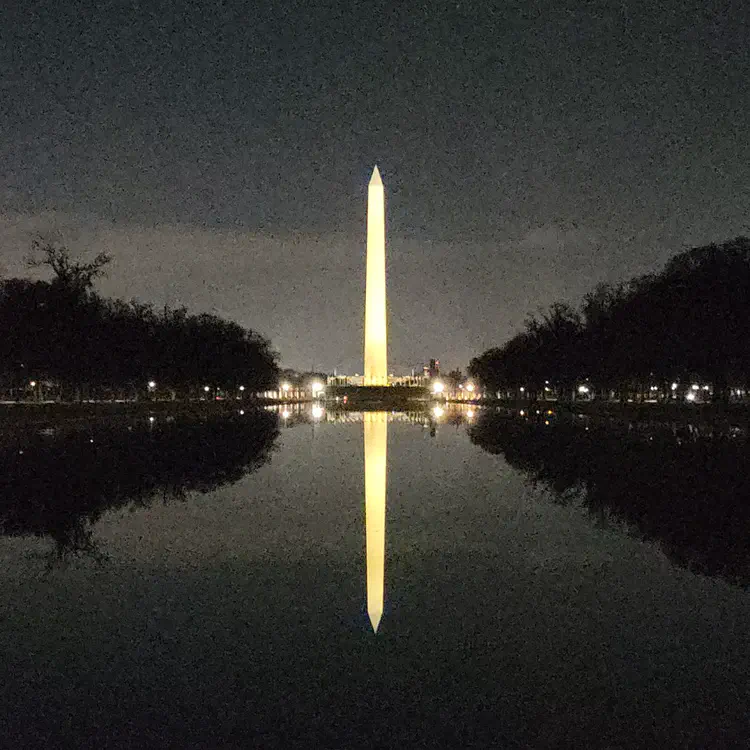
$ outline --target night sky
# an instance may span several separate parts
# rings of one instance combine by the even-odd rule
[[[373,164],[378,164],[387,188],[390,369],[401,373],[433,356],[448,366],[465,366],[471,357],[513,335],[529,311],[558,299],[576,300],[594,284],[656,269],[667,257],[689,246],[750,233],[750,11],[745,2],[580,1],[360,2],[73,2],[35,3],[4,3],[0,15],[0,264],[6,274],[21,275],[32,237],[42,234],[86,255],[104,249],[115,255],[109,276],[97,286],[105,294],[214,312],[269,335],[285,366],[362,373],[366,187]]]

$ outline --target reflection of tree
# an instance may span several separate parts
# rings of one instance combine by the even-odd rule
[[[217,418],[200,422],[176,422],[161,426],[75,430],[54,439],[37,435],[18,448],[0,448],[0,528],[5,535],[33,534],[52,538],[57,548],[51,559],[61,559],[82,554],[99,559],[103,558],[92,535],[92,527],[105,511],[129,505],[146,505],[160,498],[164,501],[184,498],[188,491],[207,493],[223,485],[234,483],[255,470],[268,460],[278,433],[276,417],[266,412],[235,418]]]
[[[525,472],[531,479],[551,488],[562,503],[579,496],[593,515],[600,519],[607,513],[630,524],[644,538],[657,541],[668,556],[680,565],[708,575],[719,575],[739,585],[750,586],[750,460],[745,443],[722,433],[701,437],[685,428],[673,427],[640,431],[617,430],[592,424],[587,431],[569,421],[549,426],[486,413],[469,430],[470,440],[493,454],[502,454],[510,465]]]

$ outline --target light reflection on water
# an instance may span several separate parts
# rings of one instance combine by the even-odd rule
[[[608,426],[566,426],[547,412],[525,418],[442,404],[411,412],[350,412],[328,408],[316,419],[310,406],[239,415],[227,423],[194,426],[145,420],[130,431],[98,430],[38,436],[4,453],[0,587],[0,650],[6,657],[0,697],[12,746],[40,746],[45,737],[60,737],[73,746],[358,747],[721,747],[745,737],[745,711],[738,697],[747,693],[750,608],[741,573],[750,528],[736,500],[744,485],[729,469],[741,456],[702,434],[683,455],[683,432],[635,430],[619,444]],[[695,466],[702,452],[727,475],[700,508],[699,474],[679,488],[690,507],[683,512],[664,487],[651,489],[662,455]],[[46,575],[30,553],[51,540],[62,551]],[[612,502],[602,510],[628,525],[592,523],[585,497]],[[697,560],[717,579],[692,575]],[[72,550],[78,556],[67,568],[56,564]],[[651,540],[648,545],[627,536],[628,528]],[[711,544],[717,534],[729,541],[726,550]],[[666,469],[661,476],[675,482],[678,472]],[[698,516],[701,529],[689,527],[690,515]]]
[[[367,608],[373,631],[377,632],[383,613],[384,601],[385,553],[386,495],[388,414],[384,412],[369,412],[364,415],[365,487],[366,559],[367,581]]]

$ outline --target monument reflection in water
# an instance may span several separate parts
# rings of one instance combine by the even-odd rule
[[[367,598],[367,610],[374,632],[377,632],[383,613],[384,599],[385,549],[386,489],[387,467],[387,412],[369,412],[364,414],[365,488],[366,560]]]

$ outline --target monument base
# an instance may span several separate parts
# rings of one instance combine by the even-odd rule
[[[328,385],[326,396],[329,401],[338,397],[342,399],[347,398],[347,406],[368,405],[375,404],[387,407],[398,407],[416,401],[427,401],[431,397],[429,388],[421,386],[405,386],[401,385],[385,386],[356,386],[350,385],[334,386]]]

